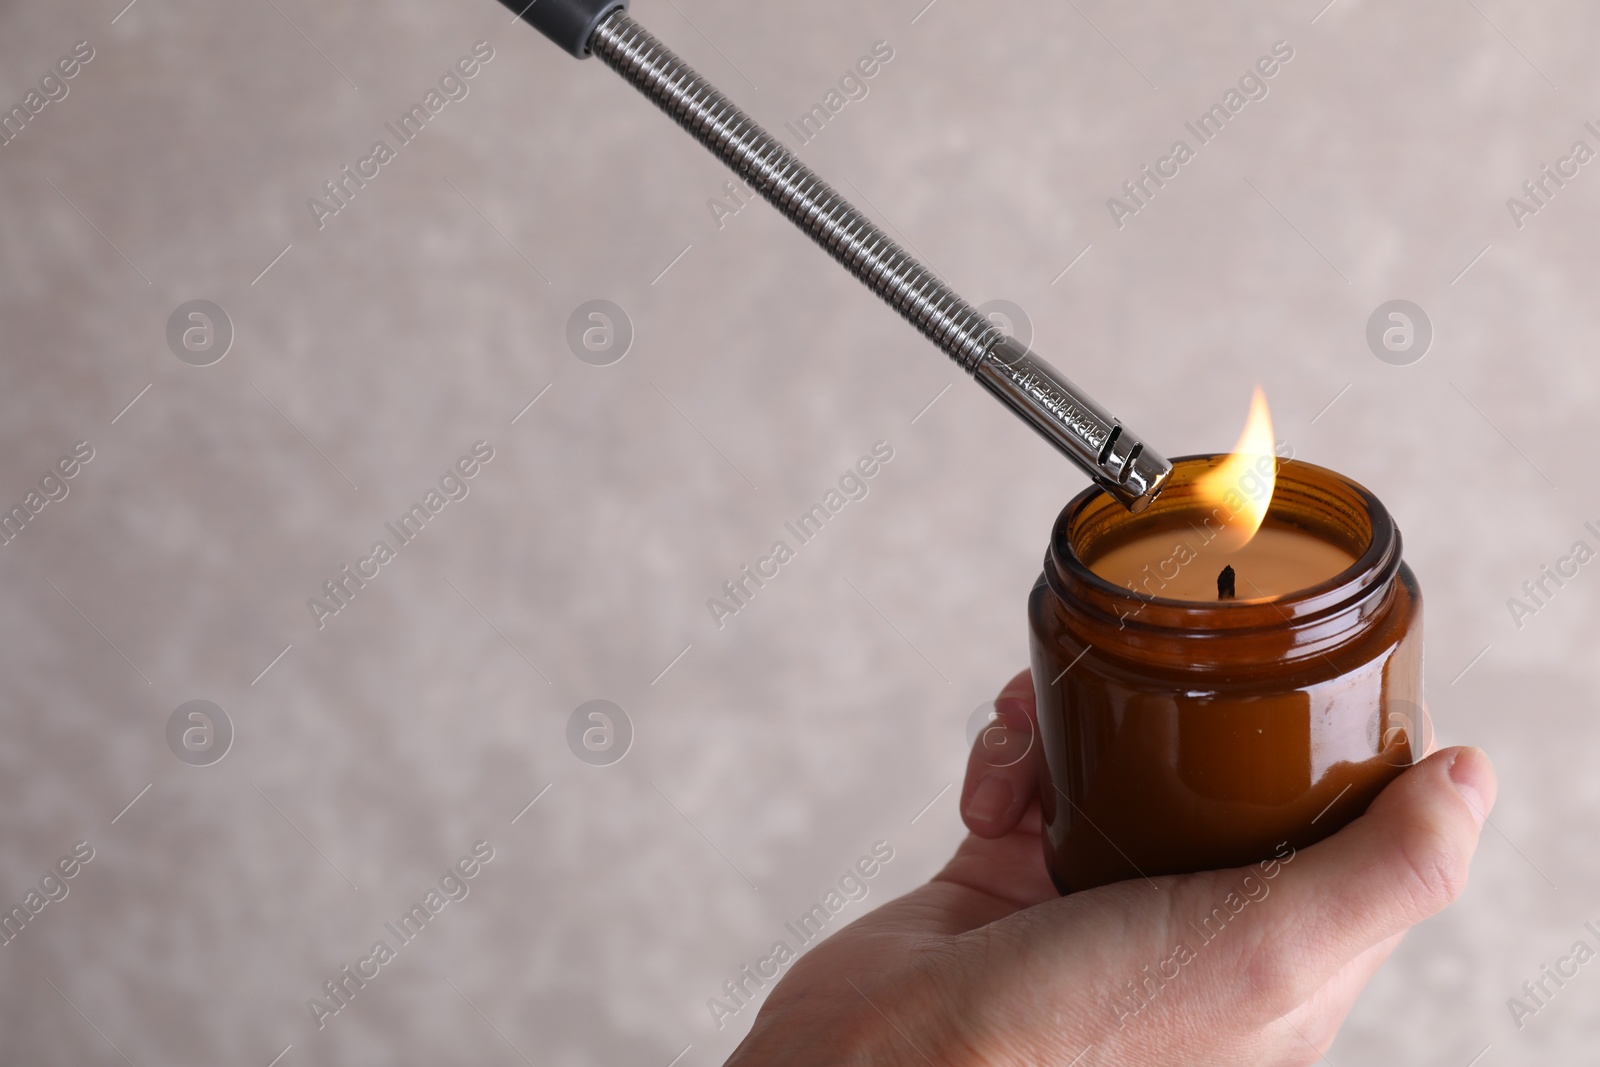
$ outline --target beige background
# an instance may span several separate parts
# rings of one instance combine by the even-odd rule
[[[0,2],[0,102],[10,106],[79,39],[97,56],[0,156],[0,497],[9,508],[74,441],[91,441],[96,458],[0,557],[4,745],[0,745],[0,899],[10,905],[79,839],[96,857],[0,957],[0,1062],[186,1064],[293,1064],[518,1063],[664,1066],[720,1063],[753,1014],[718,1033],[704,1003],[877,839],[896,848],[868,905],[923,881],[960,838],[954,800],[968,714],[1025,661],[1024,603],[1052,517],[1083,479],[763,204],[716,226],[707,207],[726,172],[597,62],[574,63],[488,0],[327,5],[298,0],[46,2]],[[802,155],[976,301],[1005,297],[1028,310],[1040,349],[1168,455],[1231,446],[1257,382],[1296,453],[1364,481],[1395,511],[1427,598],[1429,697],[1442,742],[1483,744],[1501,769],[1501,798],[1462,902],[1415,932],[1368,990],[1329,1059],[1338,1063],[1509,1064],[1588,1063],[1600,1030],[1600,976],[1586,970],[1519,1033],[1504,1002],[1598,920],[1594,577],[1589,567],[1519,631],[1504,602],[1600,518],[1595,452],[1598,176],[1589,166],[1519,231],[1504,201],[1600,118],[1593,7],[1573,2],[1333,3],[1154,4],[937,1],[781,4],[638,0],[639,17],[774,130],[809,108],[879,38],[896,57]],[[720,632],[703,603],[879,438],[896,453],[870,490]],[[319,633],[304,603],[479,438],[496,452],[471,489]],[[497,851],[471,889],[319,1033],[305,1003],[480,837]],[[1147,208],[1118,232],[1103,203],[1280,38],[1296,58]],[[470,87],[319,233],[305,204],[480,39],[496,52]],[[221,704],[238,732],[227,758],[205,769],[180,764],[163,739],[169,713],[196,697]],[[567,315],[596,296],[622,304],[638,335],[620,364],[595,369],[566,350]],[[1363,341],[1368,314],[1396,296],[1426,308],[1438,339],[1414,367],[1380,364]],[[567,750],[568,714],[597,696],[620,703],[638,734],[623,762],[594,769]],[[167,316],[195,297],[222,304],[238,334],[225,360],[196,369],[166,349]]]

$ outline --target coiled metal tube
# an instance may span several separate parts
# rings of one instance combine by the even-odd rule
[[[603,0],[588,7],[600,20],[587,41],[587,49],[644,94],[997,397],[1133,511],[1142,510],[1160,492],[1172,466],[1039,357],[1005,336],[1003,330],[955,293],[720,92],[619,7],[605,15]],[[564,42],[581,56],[584,46],[575,38]]]
[[[1002,330],[962,299],[714,87],[621,10],[600,24],[590,42],[592,53],[634,85],[866,284],[970,373],[1002,338]]]

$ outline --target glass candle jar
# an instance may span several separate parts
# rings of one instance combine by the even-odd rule
[[[1240,570],[1236,599],[1181,599],[1160,595],[1182,567],[1216,566],[1205,545],[1215,508],[1198,494],[1196,481],[1228,457],[1207,455],[1178,458],[1168,486],[1150,507],[1136,516],[1098,487],[1082,493],[1062,511],[1053,529],[1043,573],[1030,595],[1031,658],[1043,755],[1040,790],[1046,862],[1062,894],[1133,877],[1240,866],[1269,857],[1283,841],[1302,848],[1347,824],[1405,767],[1423,755],[1429,742],[1422,705],[1422,605],[1417,580],[1401,558],[1401,535],[1384,506],[1368,490],[1332,471],[1296,460],[1277,460],[1276,487],[1262,527],[1287,544],[1307,536],[1350,565],[1313,585],[1268,596],[1253,596],[1248,571]],[[1144,581],[1119,584],[1095,573],[1096,562],[1138,543],[1160,544],[1170,534],[1170,551],[1154,551]]]

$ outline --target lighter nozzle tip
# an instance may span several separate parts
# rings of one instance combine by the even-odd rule
[[[1117,438],[1112,450],[1100,464],[1099,483],[1133,513],[1142,512],[1152,503],[1167,484],[1173,470],[1172,463],[1124,430]]]

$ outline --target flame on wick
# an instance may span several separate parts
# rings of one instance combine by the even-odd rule
[[[1206,527],[1220,530],[1216,547],[1225,551],[1234,551],[1249,543],[1261,526],[1271,501],[1276,481],[1275,441],[1268,406],[1263,391],[1256,387],[1245,428],[1233,452],[1219,465],[1196,481],[1197,495],[1213,509]]]

